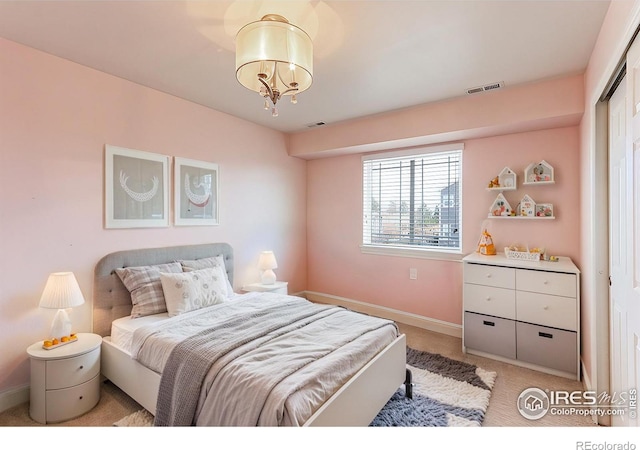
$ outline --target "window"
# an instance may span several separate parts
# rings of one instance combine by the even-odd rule
[[[424,253],[431,251],[461,253],[461,172],[463,143],[425,148],[415,151],[380,154],[363,157],[363,251],[372,251],[384,249],[400,250],[404,249],[417,250]]]

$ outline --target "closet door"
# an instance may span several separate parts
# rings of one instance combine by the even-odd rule
[[[637,390],[640,385],[640,40],[636,39],[628,51],[626,57],[626,76],[610,100],[609,117],[609,137],[610,243],[610,275],[611,279],[610,300],[611,389],[611,393],[624,393],[627,397],[626,405],[612,405],[628,407],[625,414],[612,416],[612,426],[639,426],[638,413]]]
[[[627,244],[629,229],[625,213],[628,207],[628,198],[627,159],[627,114],[626,77],[613,94],[609,101],[609,224],[609,237],[610,296],[610,373],[611,392],[622,392],[628,388],[627,331],[627,320],[628,316],[627,287],[630,283],[628,256],[629,249]],[[612,426],[624,426],[627,418],[623,416],[612,416]]]
[[[635,391],[635,409],[630,412],[628,425],[635,426],[640,425],[638,414],[637,391],[640,387],[640,39],[636,39],[627,54],[627,73],[632,76],[627,76],[627,96],[630,100],[628,110],[628,128],[630,136],[630,144],[628,152],[630,182],[628,188],[632,190],[631,194],[630,209],[628,213],[630,217],[630,238],[627,244],[631,254],[628,259],[631,265],[631,282],[628,286],[628,314],[627,318],[628,368],[628,386]]]

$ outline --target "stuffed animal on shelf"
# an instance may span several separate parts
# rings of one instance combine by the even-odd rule
[[[493,188],[500,187],[499,178],[497,175],[496,177],[489,182],[488,186],[489,188]]]

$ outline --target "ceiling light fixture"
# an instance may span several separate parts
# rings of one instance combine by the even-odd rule
[[[269,14],[262,17],[260,21],[249,23],[239,30],[236,37],[236,76],[238,81],[247,88],[260,94],[265,100],[265,110],[271,109],[272,116],[276,117],[278,113],[276,104],[281,97],[287,95],[291,96],[291,103],[297,103],[297,95],[311,86],[313,74],[313,47],[311,39],[307,33],[300,28],[289,23],[287,19],[282,16],[274,14]],[[271,108],[268,101],[271,100]]]

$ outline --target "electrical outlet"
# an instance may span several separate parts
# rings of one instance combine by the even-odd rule
[[[417,269],[415,268],[410,268],[409,274],[409,278],[413,280],[416,280],[417,278]]]

